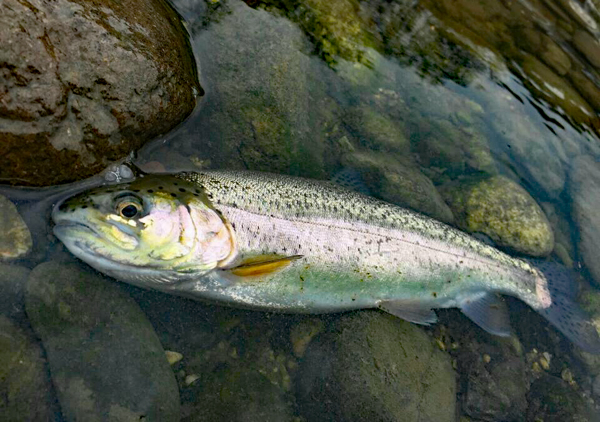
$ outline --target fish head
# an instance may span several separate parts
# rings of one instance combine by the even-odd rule
[[[140,285],[157,284],[166,287],[178,282],[198,278],[214,269],[225,266],[236,257],[235,235],[231,227],[219,211],[213,208],[202,187],[170,175],[148,175],[130,182],[99,187],[78,194],[56,205],[53,211],[54,233],[74,255],[101,272],[118,279]]]

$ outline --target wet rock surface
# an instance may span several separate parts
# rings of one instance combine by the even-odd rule
[[[353,421],[375,420],[382,421],[455,421],[456,380],[449,356],[438,349],[432,338],[416,326],[383,313],[366,311],[343,316],[336,323],[333,332],[315,338],[308,348],[300,365],[296,384],[305,419]]]
[[[589,271],[597,285],[600,285],[600,263],[597,258],[600,247],[600,217],[597,212],[600,207],[600,163],[588,156],[582,156],[573,161],[570,177],[570,195],[572,199],[572,214],[578,228],[580,240],[578,245],[579,251],[586,267]]]
[[[27,254],[32,249],[32,238],[28,228],[19,214],[15,205],[4,196],[0,195],[0,259],[12,259],[21,257]]]
[[[30,333],[20,328],[4,316],[0,315],[0,413],[4,421],[41,421],[58,420],[60,412],[53,401],[51,384],[44,361],[42,349],[35,341]]]
[[[24,295],[26,287],[26,282],[30,272],[28,268],[0,263],[0,314],[10,318],[15,321],[22,321],[26,320],[25,310]]]
[[[578,393],[576,388],[559,377],[546,375],[533,383],[531,387],[531,392],[528,397],[530,404],[527,414],[527,420],[535,421],[540,419],[550,422],[590,422],[597,421],[600,416],[600,412],[587,400]]]
[[[210,57],[203,65],[202,73],[207,85],[211,87],[207,95],[206,106],[197,120],[197,127],[210,128],[202,131],[203,150],[199,151],[193,142],[196,132],[189,133],[183,148],[190,155],[200,154],[211,159],[210,165],[217,168],[246,168],[254,170],[281,172],[318,178],[324,178],[324,133],[331,119],[336,120],[336,104],[323,96],[325,86],[317,67],[312,66],[313,60],[306,54],[311,47],[302,33],[293,23],[282,17],[276,17],[263,10],[254,10],[238,0],[225,2],[226,13],[215,23],[196,35],[193,41],[201,56]],[[202,25],[202,16],[193,15],[192,28]]]
[[[535,201],[523,188],[511,180],[503,176],[495,176],[490,178],[476,178],[445,187],[443,191],[443,195],[456,216],[459,227],[471,233],[483,233],[491,238],[497,244],[521,253],[536,256],[547,256],[554,248],[554,235],[549,222],[539,205]]]
[[[88,177],[103,169],[108,161],[120,158],[152,137],[169,130],[190,113],[195,104],[194,91],[200,90],[185,30],[176,13],[162,0],[107,2],[61,0],[50,4],[40,0],[29,2],[7,0],[0,5],[0,36],[4,46],[0,54],[0,179],[10,183],[42,186],[62,183]]]
[[[289,321],[295,319],[289,316],[239,310],[232,308],[216,306],[163,294],[133,288],[131,293],[140,304],[157,331],[161,341],[168,350],[176,351],[182,358],[172,365],[179,384],[182,406],[182,421],[224,420],[239,421],[295,421],[295,404],[292,375],[297,366],[285,339]]]
[[[26,307],[28,316],[35,331],[40,338],[47,355],[52,378],[63,414],[69,420],[84,420],[91,421],[108,420],[121,421],[142,420],[178,421],[180,416],[177,384],[162,347],[152,327],[136,303],[111,281],[73,264],[44,263],[35,268],[30,275],[26,295]]]
[[[425,176],[414,163],[406,159],[399,159],[389,154],[382,152],[357,152],[343,156],[342,162],[348,167],[359,171],[367,187],[379,197],[389,202],[412,209],[448,223],[453,221],[452,212],[438,192],[432,181]]]

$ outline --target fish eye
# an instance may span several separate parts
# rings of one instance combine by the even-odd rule
[[[130,200],[126,200],[121,202],[117,205],[117,211],[121,217],[130,219],[136,217],[142,210],[142,206],[137,202],[135,202]]]

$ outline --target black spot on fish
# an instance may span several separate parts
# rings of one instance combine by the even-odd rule
[[[175,198],[177,197],[177,194],[173,193],[170,194],[170,195]]]
[[[163,186],[159,186],[158,188],[159,190],[163,190],[164,189]]]
[[[80,208],[84,209],[88,208],[88,205],[84,205]]]
[[[155,192],[151,189],[148,189],[147,191],[148,193],[152,193]]]
[[[132,191],[137,193],[141,191],[138,189],[135,189]]]
[[[187,191],[183,188],[179,188],[179,191],[183,193],[184,192],[185,192]]]

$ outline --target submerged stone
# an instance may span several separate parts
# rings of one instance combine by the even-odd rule
[[[210,128],[204,132],[203,157],[211,157],[211,166],[218,168],[244,168],[252,170],[277,172],[319,178],[325,178],[324,164],[326,145],[326,131],[340,120],[332,111],[338,106],[326,97],[322,69],[309,57],[310,46],[302,31],[286,18],[275,16],[264,10],[255,10],[238,0],[227,2],[229,13],[197,35],[194,40],[200,55],[211,58],[202,65],[203,76],[215,94],[205,105],[194,126]],[[198,153],[197,146],[192,145],[186,150],[191,156]]]
[[[46,371],[42,348],[23,330],[12,323],[10,319],[0,315],[0,409],[1,419],[5,421],[44,421],[57,420],[58,410],[52,402],[51,391],[51,383]]]
[[[320,336],[310,344],[300,365],[296,382],[300,409],[307,420],[451,422],[455,421],[456,389],[455,374],[448,355],[440,350],[434,342],[423,330],[412,324],[389,315],[374,311],[363,311],[346,315],[340,318],[331,332]]]
[[[152,421],[179,421],[179,394],[176,381],[161,345],[151,325],[136,303],[113,282],[75,264],[65,265],[54,263],[45,263],[36,267],[29,276],[26,297],[26,309],[33,328],[41,339],[47,354],[52,378],[63,413],[68,420],[98,421],[102,420],[121,421],[141,420]]]
[[[599,420],[600,416],[600,411],[594,408],[593,404],[583,395],[580,389],[576,388],[560,378],[550,375],[545,375],[532,384],[530,393],[528,397],[529,407],[527,411],[527,419],[532,421],[541,420],[545,422],[591,422]]]
[[[0,314],[8,317],[16,321],[24,321],[26,318],[24,300],[24,295],[27,279],[30,272],[28,268],[0,263]]]
[[[473,233],[480,232],[488,236],[498,245],[522,253],[534,256],[546,256],[551,252],[554,246],[554,236],[552,228],[548,220],[540,207],[527,191],[511,180],[503,176],[494,176],[490,178],[481,179],[476,178],[446,186],[441,192],[453,211],[459,227],[464,230]]]
[[[600,208],[600,164],[589,156],[581,156],[573,161],[570,176],[570,188],[569,192],[572,199],[572,216],[577,226],[579,233],[579,239],[578,248],[584,263],[597,285],[600,285],[600,262],[597,257],[600,249],[600,216],[597,212]]]
[[[458,123],[457,125],[448,120],[436,119],[429,120],[424,119],[418,123],[418,129],[411,137],[412,150],[416,152],[422,166],[429,169],[431,173],[438,172],[436,183],[448,177],[452,178],[465,173],[480,172],[491,174],[496,174],[496,168],[494,160],[490,152],[486,137],[467,122],[471,115],[462,111],[454,116]],[[463,123],[468,125],[463,127]]]
[[[432,181],[425,176],[414,163],[408,159],[404,159],[392,154],[374,151],[358,151],[344,156],[343,161],[346,166],[359,171],[366,185],[373,194],[389,202],[412,209],[448,223],[453,221],[452,213],[438,192]]]
[[[391,120],[390,118],[379,113],[368,106],[359,106],[349,110],[345,116],[344,121],[349,127],[353,134],[359,141],[361,145],[370,149],[390,152],[405,153],[409,150],[410,146],[403,129],[399,124]]]
[[[40,0],[26,2],[7,0],[0,3],[0,35],[3,45],[0,55],[0,78],[2,82],[0,112],[3,118],[0,127],[0,177],[10,183],[43,186],[67,182],[88,177],[102,170],[108,162],[121,158],[147,140],[172,128],[191,112],[195,105],[195,93],[201,89],[197,81],[195,62],[190,50],[186,32],[176,12],[163,0],[122,1],[58,0],[51,3]]]
[[[32,247],[32,237],[27,226],[19,214],[15,205],[4,196],[0,195],[0,259],[11,259],[18,258],[28,253]]]

